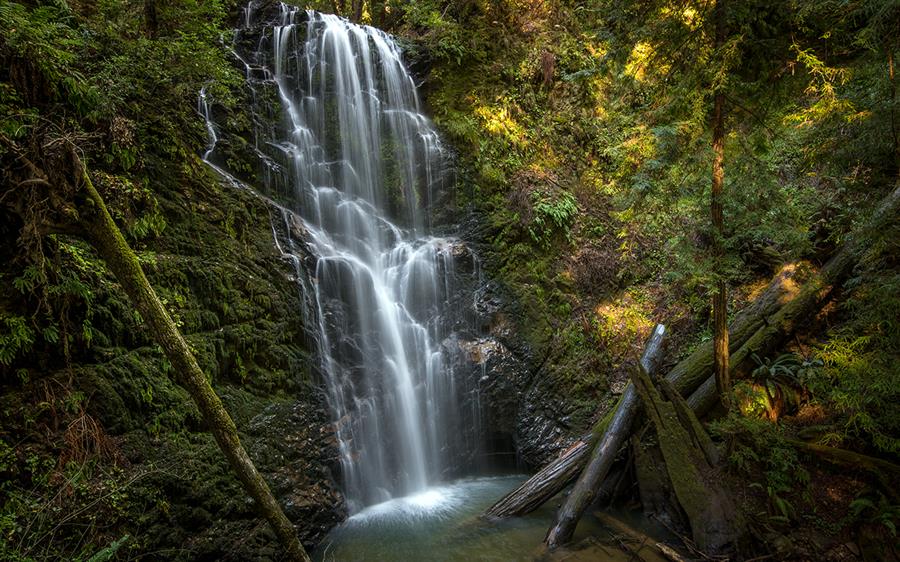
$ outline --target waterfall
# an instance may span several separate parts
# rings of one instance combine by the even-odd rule
[[[280,4],[277,15],[256,13],[253,2],[244,9],[241,26],[235,33],[234,52],[244,67],[254,99],[255,151],[261,164],[265,196],[280,203],[282,211],[276,241],[283,252],[287,245],[308,257],[310,279],[306,284],[320,371],[325,382],[339,448],[343,487],[351,514],[369,505],[418,492],[446,477],[476,453],[479,421],[477,383],[456,378],[446,350],[461,319],[458,302],[472,298],[458,295],[456,263],[460,244],[454,237],[436,235],[428,215],[447,182],[447,156],[429,119],[423,114],[417,91],[396,43],[384,32],[337,17]],[[213,121],[206,89],[201,92],[199,110],[205,117],[210,141],[203,158],[221,173],[227,166],[221,159],[214,164],[221,133]]]

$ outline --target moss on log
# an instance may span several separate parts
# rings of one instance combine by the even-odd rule
[[[688,518],[694,542],[707,554],[726,554],[735,551],[746,534],[746,524],[727,492],[722,486],[708,459],[710,455],[703,447],[710,439],[692,411],[679,405],[680,396],[675,402],[665,401],[642,366],[637,366],[632,375],[632,381],[642,401],[644,409],[656,432],[670,482],[678,500]]]

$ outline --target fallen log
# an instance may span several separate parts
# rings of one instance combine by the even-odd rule
[[[789,301],[765,318],[761,325],[742,343],[739,349],[731,354],[732,380],[745,376],[752,367],[752,356],[767,357],[781,346],[789,337],[829,301],[835,288],[840,286],[849,276],[867,248],[865,233],[883,228],[888,222],[896,220],[900,211],[900,185],[879,203],[879,205],[862,232],[858,232],[847,240],[826,264],[817,272],[812,274]],[[688,403],[699,416],[713,408],[719,399],[714,381],[710,379],[707,372],[707,378],[689,395]],[[682,395],[691,390],[689,385],[674,383]],[[690,378],[685,375],[682,380]],[[671,373],[667,378],[672,379]]]
[[[619,519],[605,512],[595,512],[594,515],[602,524],[615,532],[627,536],[638,545],[637,548],[629,548],[634,554],[639,555],[641,549],[647,548],[656,554],[665,558],[673,562],[684,562],[684,558],[673,548],[661,542],[638,530]]]
[[[626,389],[615,406],[595,424],[590,433],[564,452],[561,456],[544,467],[525,482],[498,501],[484,513],[489,517],[501,517],[522,516],[538,508],[569,485],[583,470],[595,445],[606,432],[617,412],[626,412],[639,404],[636,395]],[[782,304],[799,290],[796,282],[797,266],[791,265],[783,267],[753,304],[736,316],[731,326],[730,348],[734,353],[763,323],[765,318],[777,310]],[[711,342],[706,342],[673,368],[667,377],[683,395],[689,393],[711,372],[713,361],[713,350]]]
[[[720,461],[720,454],[696,414],[684,398],[667,379],[663,379],[659,384],[663,394],[672,405],[682,426],[687,429],[696,446],[703,454],[710,466],[717,466]]]
[[[541,478],[531,478],[497,502],[484,515],[488,517],[497,517],[501,518],[520,515],[531,512],[557,493],[562,488],[558,486],[558,482],[567,482],[576,477],[583,467],[584,462],[591,447],[590,436],[585,436],[570,447],[559,457],[544,467],[540,472]]]
[[[632,376],[633,383],[642,401],[646,413],[656,433],[668,476],[678,501],[688,519],[693,541],[704,553],[713,555],[734,553],[747,535],[746,523],[717,474],[710,459],[718,457],[708,452],[712,445],[706,430],[674,389],[667,392],[674,400],[665,400],[642,367],[638,365]]]
[[[571,537],[583,512],[594,500],[600,482],[607,474],[621,445],[626,442],[631,432],[631,428],[638,413],[638,403],[633,385],[628,385],[601,439],[594,448],[589,461],[557,515],[556,523],[551,529],[545,541],[551,548],[568,541]],[[660,324],[655,329],[645,348],[639,367],[647,372],[655,372],[661,361],[666,328]]]
[[[900,495],[896,488],[896,483],[900,481],[900,467],[892,462],[852,451],[794,439],[786,439],[788,443],[799,450],[815,455],[835,465],[864,470],[874,475],[888,497],[895,502],[900,502]]]

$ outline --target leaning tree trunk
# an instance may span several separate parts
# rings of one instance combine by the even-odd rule
[[[764,318],[763,322],[732,356],[732,376],[736,378],[746,375],[752,365],[752,356],[765,357],[775,351],[799,328],[830,299],[833,291],[850,275],[867,248],[865,232],[858,232],[844,243],[839,250],[818,272],[813,274],[796,292],[792,299],[774,313]],[[886,224],[897,219],[900,208],[900,185],[881,202],[866,226],[868,232],[884,228]],[[718,397],[715,379],[711,377],[704,381],[688,398],[688,402],[695,411],[702,414],[714,406]],[[692,391],[690,387],[675,383],[682,395]]]
[[[135,255],[111,217],[103,200],[92,184],[86,169],[81,169],[83,188],[87,195],[87,203],[81,217],[88,238],[117,279],[173,366],[177,382],[187,390],[196,404],[216,441],[247,492],[254,500],[257,508],[270,524],[291,560],[309,562],[309,558],[303,548],[291,523],[285,515],[240,442],[236,426],[199,366],[187,343],[166,311],[146,277]]]
[[[489,517],[501,517],[522,516],[538,508],[572,482],[585,466],[596,443],[605,435],[612,421],[638,407],[637,395],[627,389],[612,410],[595,424],[590,434],[571,447],[561,456],[544,467],[524,483],[489,508],[484,514]],[[796,267],[788,266],[780,271],[761,295],[752,305],[737,315],[730,328],[732,349],[736,351],[763,323],[766,318],[776,311],[787,300],[798,291],[795,279]],[[684,394],[688,394],[703,382],[712,370],[713,360],[713,350],[711,342],[707,342],[671,370],[667,378]],[[626,441],[630,431],[613,432],[620,444]]]
[[[595,447],[589,461],[557,515],[556,523],[550,530],[545,540],[548,546],[553,548],[570,540],[584,511],[593,501],[600,482],[605,478],[614,461],[617,452],[623,442],[619,436],[630,434],[631,427],[638,412],[638,406],[633,385],[629,385],[603,436]],[[656,326],[640,361],[642,368],[649,372],[655,372],[662,358],[665,327],[661,324]]]

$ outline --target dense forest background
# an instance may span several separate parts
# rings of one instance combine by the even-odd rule
[[[895,0],[832,0],[823,2],[492,0],[333,1],[309,5],[383,28],[401,38],[430,113],[456,155],[458,214],[475,225],[485,270],[520,303],[517,323],[541,365],[535,385],[554,398],[573,435],[586,429],[623,390],[630,364],[657,322],[670,326],[669,366],[715,335],[710,295],[725,286],[729,317],[752,302],[775,274],[787,271],[799,287],[849,240],[862,240],[866,249],[850,275],[778,351],[754,359],[746,376],[734,381],[732,407],[715,415],[711,433],[726,445],[729,474],[742,487],[741,502],[784,556],[841,556],[840,544],[860,545],[872,560],[894,558],[900,502],[895,488],[869,471],[831,465],[790,445],[797,438],[896,463],[900,454],[900,225],[895,213],[875,228],[865,228],[878,203],[896,189],[900,162],[900,118],[893,58],[900,52],[900,3]],[[311,546],[339,519],[339,498],[330,479],[327,416],[310,370],[293,271],[272,246],[268,207],[248,193],[224,185],[200,160],[207,134],[196,104],[201,87],[214,100],[217,114],[233,130],[249,129],[243,78],[227,46],[241,6],[229,1],[0,2],[0,327],[0,557],[14,559],[117,557],[274,557],[273,536],[254,516],[185,391],[168,379],[171,367],[93,248],[65,226],[78,218],[77,196],[12,182],[25,160],[51,165],[54,145],[74,146],[146,272],[236,422],[255,460]],[[710,217],[715,99],[722,99],[724,225],[718,230]],[[240,171],[244,147],[234,145],[228,166]],[[293,436],[288,441],[272,438],[274,426]]]

